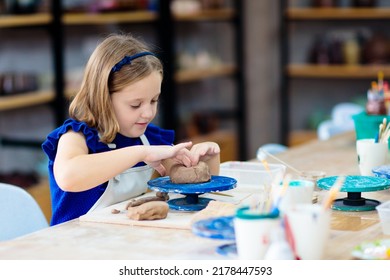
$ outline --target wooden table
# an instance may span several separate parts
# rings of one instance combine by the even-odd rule
[[[0,259],[110,259],[143,260],[159,259],[204,260],[211,259],[218,260],[231,258],[219,255],[215,251],[216,247],[230,242],[198,237],[189,230],[171,229],[88,222],[82,222],[77,219],[66,223],[45,229],[17,239],[0,243]],[[313,141],[301,146],[293,147],[279,157],[299,170],[309,170],[316,169],[325,171],[328,176],[335,175],[358,175],[357,160],[355,150],[355,136],[352,132],[341,136],[337,136],[328,141]],[[364,241],[370,241],[387,237],[382,234],[376,211],[356,212],[347,212],[333,211],[331,236],[323,259],[351,259],[351,252],[354,247]],[[390,200],[390,190],[370,193],[364,193],[364,197],[383,201]],[[339,196],[345,196],[344,192]]]

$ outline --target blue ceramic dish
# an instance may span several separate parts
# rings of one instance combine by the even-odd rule
[[[222,176],[211,176],[210,181],[202,183],[190,184],[178,184],[172,183],[169,176],[165,176],[151,180],[148,183],[150,189],[156,191],[169,192],[183,194],[201,194],[218,191],[224,191],[232,189],[236,187],[237,180],[233,178]]]

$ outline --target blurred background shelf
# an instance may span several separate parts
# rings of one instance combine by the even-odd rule
[[[219,8],[221,9],[216,9],[204,10],[197,12],[185,14],[175,13],[173,13],[173,17],[175,21],[218,21],[222,20],[224,21],[234,19],[238,12],[231,8]]]
[[[326,118],[326,111],[330,114],[331,108],[340,102],[360,102],[366,98],[366,92],[371,85],[371,81],[376,80],[379,72],[383,72],[385,79],[390,76],[390,55],[386,41],[389,35],[386,27],[390,20],[390,1],[363,1],[362,7],[354,6],[356,1],[343,1],[345,6],[341,6],[341,1],[324,1],[280,0],[280,15],[281,69],[280,114],[281,140],[283,144],[299,143],[304,138],[310,139],[316,130],[315,123],[321,118]],[[307,105],[305,111],[297,109],[303,103]]]
[[[48,103],[54,101],[55,97],[55,93],[51,90],[43,90],[45,91],[40,91],[27,93],[23,93],[11,96],[0,96],[0,111],[10,110],[15,109],[32,106]]]
[[[158,19],[158,15],[156,12],[148,11],[133,11],[129,12],[122,12],[100,13],[65,13],[63,16],[63,23],[67,25],[96,25],[101,24],[124,23],[138,23],[153,22]]]
[[[386,19],[390,19],[390,8],[342,8],[338,7],[330,8],[296,8],[292,7],[287,9],[285,13],[286,18],[290,20],[350,20],[367,20]]]
[[[231,76],[235,74],[236,74],[237,69],[238,68],[232,65],[223,65],[214,68],[210,68],[189,70],[181,70],[176,73],[174,78],[176,83],[183,83],[202,80],[203,79],[219,77],[227,76]]]
[[[48,13],[39,13],[41,14],[21,15],[0,15],[0,28],[4,28],[23,27],[30,26],[49,25],[52,21],[52,15]]]
[[[287,75],[292,78],[322,78],[345,79],[359,79],[363,78],[368,79],[376,79],[379,71],[383,72],[385,76],[390,77],[390,65],[336,65],[296,64],[291,64],[286,67]]]

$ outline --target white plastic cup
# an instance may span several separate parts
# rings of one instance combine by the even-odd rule
[[[281,200],[279,206],[280,212],[285,213],[295,205],[299,204],[308,203],[306,204],[312,203],[314,190],[314,182],[307,180],[296,179],[298,180],[292,180],[290,181],[285,193],[281,196]],[[282,182],[277,191],[281,191],[283,187],[283,183]]]
[[[376,206],[376,210],[377,210],[379,216],[382,229],[383,233],[386,235],[390,235],[390,201],[386,201],[388,202],[381,203],[380,205]]]
[[[253,210],[248,207],[244,207],[237,210],[234,220],[234,227],[238,258],[244,260],[263,260],[270,243],[270,234],[279,224],[279,212],[275,211],[270,213],[261,213],[257,210]]]
[[[358,159],[358,163],[361,176],[374,176],[372,170],[376,167],[387,164],[388,154],[388,142],[380,142],[376,143],[374,139],[360,139],[356,141],[356,148]]]
[[[328,240],[330,231],[331,211],[328,209],[324,209],[322,205],[316,204],[299,204],[288,210],[288,211],[284,217],[286,227],[288,226],[292,235],[293,243],[294,243],[296,256],[300,259],[305,260],[321,260]]]

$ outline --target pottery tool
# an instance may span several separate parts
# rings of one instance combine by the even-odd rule
[[[262,160],[261,161],[264,167],[267,172],[267,173],[270,177],[271,181],[273,180],[272,175],[272,173],[269,167],[268,162],[264,159]]]
[[[383,129],[383,134],[382,132],[380,139],[379,137],[379,142],[387,142],[390,136],[390,122],[388,123],[387,124],[387,119],[385,118],[384,117],[382,125]]]
[[[263,149],[260,148],[257,153],[257,159],[260,161],[262,161],[266,159],[267,157],[268,156],[274,159],[283,164],[287,167],[294,171],[296,173],[300,175],[302,175],[302,172],[293,167],[275,156],[269,153]]]
[[[229,197],[233,197],[233,195],[219,192],[210,192],[210,194],[216,195]]]
[[[323,208],[325,209],[329,209],[333,203],[333,202],[336,198],[336,197],[345,181],[345,176],[339,176],[335,181],[334,185],[333,185],[329,191],[327,198],[323,201]]]
[[[280,203],[288,188],[290,184],[291,178],[292,177],[291,174],[286,174],[285,178],[284,178],[282,187],[278,193],[278,194],[275,198],[275,203],[273,208],[275,209],[279,208]]]
[[[272,209],[271,210],[273,198],[273,192],[270,192],[268,196],[268,198],[265,204],[265,211],[263,212],[267,213],[270,213]]]
[[[266,169],[268,175],[269,175],[271,184],[266,184],[264,185],[264,189],[265,195],[267,198],[263,199],[269,201],[271,199],[269,193],[270,195],[271,185],[274,180],[272,173],[269,167],[268,162],[265,159],[261,160],[262,164],[263,164],[265,169]],[[262,206],[262,207],[260,208],[261,212],[264,206],[264,202]]]

